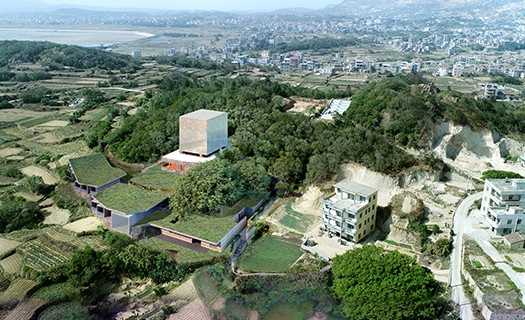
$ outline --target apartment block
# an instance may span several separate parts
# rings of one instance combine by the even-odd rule
[[[334,187],[335,194],[329,198],[325,199],[321,199],[322,205],[321,212],[323,216],[322,221],[324,225],[324,229],[331,235],[352,242],[357,243],[370,234],[375,230],[377,211],[377,198],[378,190],[374,188],[367,186],[345,179],[335,184]]]
[[[485,182],[481,207],[482,212],[486,218],[494,235],[500,236],[516,232],[525,231],[525,179],[487,179]]]

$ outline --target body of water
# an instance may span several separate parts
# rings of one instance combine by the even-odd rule
[[[91,46],[108,45],[131,41],[153,36],[153,34],[143,32],[133,31],[96,30],[76,30],[54,29],[34,29],[12,28],[0,28],[0,40],[16,40],[39,41],[47,41],[64,44],[86,46]]]

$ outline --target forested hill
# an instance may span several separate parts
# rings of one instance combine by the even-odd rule
[[[159,89],[139,113],[126,117],[119,127],[107,134],[109,126],[100,126],[106,130],[92,131],[89,135],[93,141],[100,141],[101,147],[109,145],[109,149],[120,158],[133,162],[142,161],[157,161],[162,155],[178,148],[178,116],[202,108],[221,110],[229,113],[229,131],[234,146],[224,155],[234,162],[240,159],[253,158],[265,167],[268,172],[286,183],[286,188],[293,188],[303,183],[321,182],[331,178],[341,163],[352,161],[386,174],[397,174],[415,165],[431,168],[438,168],[441,162],[430,155],[416,159],[398,146],[426,147],[436,125],[446,121],[475,128],[495,128],[501,132],[525,132],[525,113],[502,103],[486,100],[477,100],[452,91],[441,92],[422,78],[414,75],[390,78],[365,86],[354,95],[350,109],[333,123],[316,121],[302,114],[282,112],[281,108],[283,99],[292,96],[320,98],[349,97],[350,92],[329,93],[301,88],[292,87],[267,80],[251,80],[246,78],[199,80],[177,73],[165,77],[159,84]]]
[[[441,91],[433,84],[418,76],[410,75],[403,77],[388,78],[379,82],[373,82],[362,88],[353,96],[353,102],[344,115],[345,125],[355,124],[386,137],[389,141],[416,148],[423,148],[427,146],[436,125],[446,121],[458,125],[469,126],[475,130],[486,129],[494,129],[504,134],[525,134],[525,110],[521,107],[516,107],[504,102],[498,102],[487,99],[476,99],[471,95],[467,95],[451,91]]]
[[[65,45],[48,42],[18,41],[0,41],[0,68],[6,68],[18,63],[35,63],[40,64],[44,67],[53,70],[61,69],[64,67],[70,67],[78,69],[86,69],[95,68],[108,70],[123,69],[128,69],[131,71],[139,68],[140,64],[135,59],[130,56],[102,51],[102,50],[86,48],[78,46]]]

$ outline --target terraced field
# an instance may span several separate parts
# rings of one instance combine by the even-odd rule
[[[19,248],[20,253],[23,257],[23,260],[26,265],[31,268],[38,271],[42,271],[51,268],[60,264],[66,261],[71,257],[71,253],[61,250],[45,242],[40,239],[35,239],[37,240],[32,240],[26,243]]]
[[[21,244],[20,242],[3,238],[0,238],[0,257],[2,257],[15,249]]]
[[[62,301],[71,299],[72,296],[79,293],[79,289],[74,287],[74,286],[67,282],[63,282],[65,283],[60,283],[51,285],[40,289],[35,292],[32,296],[33,299],[43,300],[49,302]]]
[[[63,226],[65,230],[66,229],[77,233],[85,232],[94,231],[96,231],[99,225],[104,225],[104,223],[100,218],[94,217],[89,217],[87,218],[81,219]]]
[[[45,169],[35,166],[31,165],[21,169],[22,173],[23,173],[28,176],[40,176],[46,184],[50,185],[54,185],[58,183],[60,181],[59,180],[56,176]]]
[[[207,306],[214,310],[218,311],[224,308],[226,301],[218,289],[214,281],[211,277],[206,270],[202,270],[194,275],[193,280],[196,289],[199,296],[205,304]]]
[[[10,312],[4,320],[22,320],[31,319],[35,312],[44,305],[47,303],[43,300],[35,299],[30,299],[17,305],[17,307]]]
[[[46,320],[69,319],[75,319],[78,317],[85,319],[88,317],[83,317],[79,315],[86,315],[84,308],[79,302],[68,302],[55,305],[51,306],[46,309],[39,315],[38,320]]]
[[[22,256],[19,254],[15,253],[15,254],[9,256],[1,260],[0,261],[0,266],[4,271],[7,275],[12,275],[17,273],[20,269],[22,265]]]
[[[5,304],[13,304],[23,300],[26,296],[30,290],[31,290],[38,285],[35,281],[26,279],[15,279],[11,284],[7,290],[0,295],[0,305]]]
[[[69,222],[70,213],[67,209],[63,209],[56,207],[58,206],[53,206],[47,208],[43,209],[50,214],[45,217],[45,219],[43,223],[49,225],[63,225]]]
[[[13,240],[21,242],[24,242],[31,239],[36,237],[36,236],[42,232],[41,230],[33,229],[22,229],[10,233],[3,236],[7,239]]]
[[[206,306],[201,299],[195,299],[195,300],[182,308],[175,314],[169,316],[168,320],[212,320],[213,318]]]

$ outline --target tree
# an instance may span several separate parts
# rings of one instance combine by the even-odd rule
[[[253,197],[267,191],[270,181],[262,168],[254,163],[239,163],[235,166],[223,159],[216,159],[216,160],[194,166],[178,179],[174,187],[174,191],[171,200],[171,206],[178,215],[181,216],[198,213],[214,215],[220,213],[220,207],[224,205],[231,206],[241,199],[248,197]]]
[[[514,172],[498,170],[488,170],[483,172],[482,177],[483,180],[490,179],[504,179],[509,178],[507,179],[520,178],[524,178],[519,174]]]
[[[444,307],[444,299],[441,295],[442,289],[438,282],[434,279],[432,274],[416,263],[415,259],[395,251],[388,252],[381,248],[369,245],[348,252],[334,259],[332,268],[333,278],[333,287],[335,294],[342,302],[343,313],[348,317],[357,320],[389,319],[393,320],[400,319],[438,319]]]

